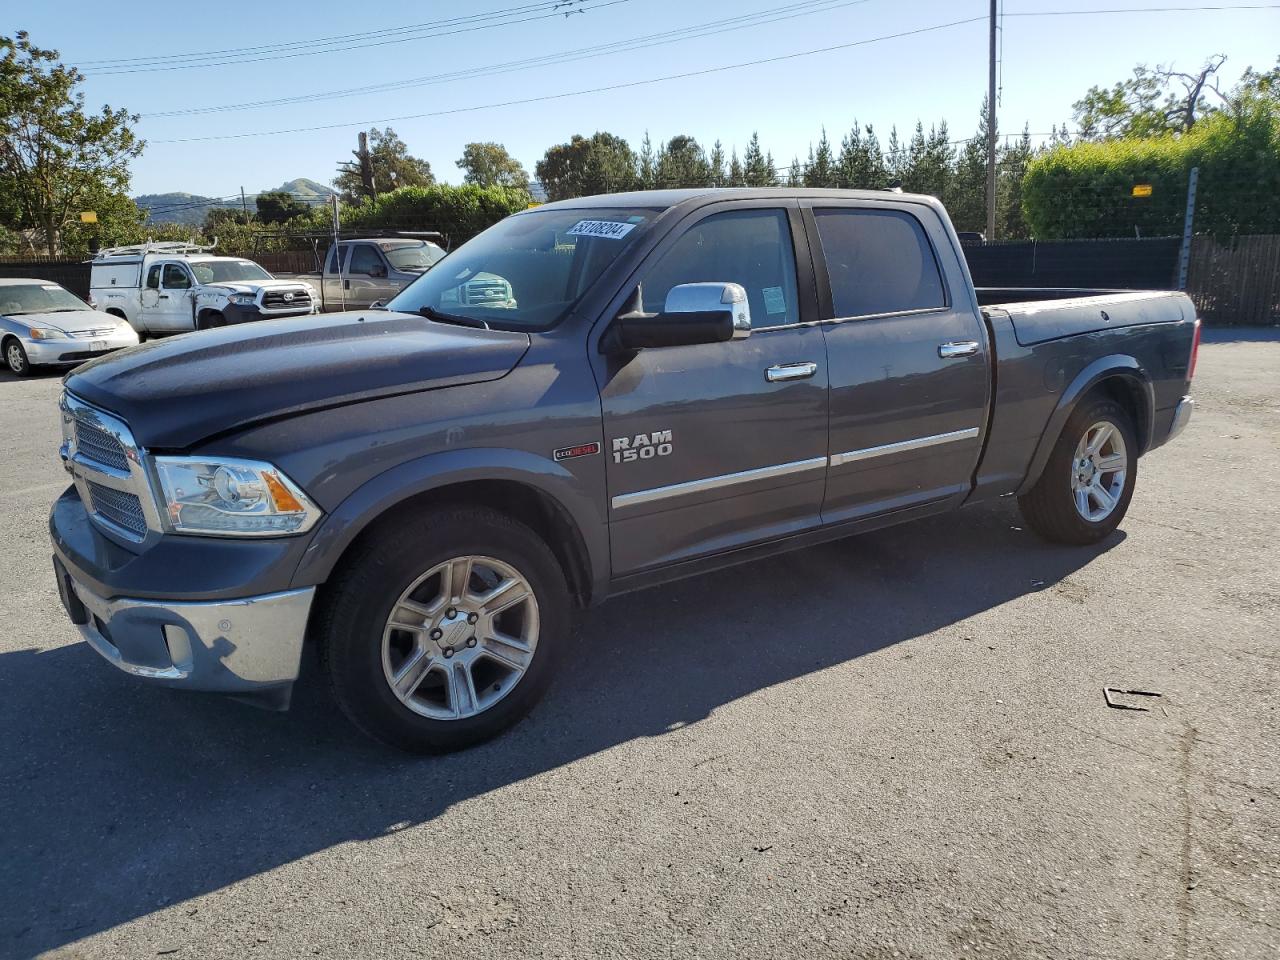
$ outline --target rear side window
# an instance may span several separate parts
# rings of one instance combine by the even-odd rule
[[[146,282],[147,289],[158,289],[160,282],[160,273],[161,269],[160,265],[152,265],[148,271]]]
[[[341,248],[336,245],[331,248],[328,260],[326,271],[336,275],[339,271],[338,261]]]
[[[946,297],[934,251],[919,221],[901,210],[841,209],[815,209],[814,214],[830,281],[835,318],[843,318],[945,307]]]

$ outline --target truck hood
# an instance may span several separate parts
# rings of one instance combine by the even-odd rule
[[[208,437],[264,420],[381,397],[499,379],[518,363],[531,343],[527,334],[466,328],[433,322],[416,315],[373,311],[325,314],[223,327],[154,341],[86,363],[65,379],[67,391],[124,419],[142,446],[164,449],[184,449]]]
[[[279,280],[274,279],[265,281],[222,281],[203,285],[202,289],[207,290],[217,289],[237,293],[255,293],[261,290],[283,290],[287,289],[296,290],[308,286],[300,281]]]

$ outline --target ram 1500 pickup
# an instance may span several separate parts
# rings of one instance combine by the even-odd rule
[[[1189,299],[1178,292],[1127,292],[991,303],[973,288],[953,227],[936,199],[885,192],[737,189],[631,193],[557,202],[509,217],[467,243],[377,311],[322,315],[204,331],[92,361],[67,377],[62,402],[65,465],[74,482],[54,504],[50,520],[57,584],[70,617],[93,648],[123,670],[157,683],[238,694],[285,707],[306,643],[315,647],[338,703],[367,734],[412,751],[457,749],[502,731],[531,708],[564,657],[572,607],[701,571],[1015,494],[1030,526],[1053,542],[1088,545],[1112,533],[1129,507],[1141,455],[1169,440],[1187,424],[1199,326]],[[466,295],[480,277],[510,292],[492,300]]]

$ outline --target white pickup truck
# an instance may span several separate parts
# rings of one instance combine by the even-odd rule
[[[141,336],[170,334],[246,322],[310,314],[316,311],[311,289],[306,283],[277,279],[253,261],[243,258],[212,255],[211,247],[175,242],[165,242],[104,249],[91,261],[90,302],[98,309],[128,321]]]

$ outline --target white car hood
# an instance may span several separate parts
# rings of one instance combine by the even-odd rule
[[[277,280],[273,279],[265,281],[252,281],[218,282],[205,285],[203,289],[208,290],[223,290],[233,293],[256,293],[260,290],[288,289],[295,290],[305,289],[305,285],[299,281]]]
[[[97,310],[81,310],[76,311],[20,314],[12,319],[34,327],[49,327],[58,329],[68,334],[83,333],[94,331],[110,332],[116,329],[118,322],[116,317]]]

